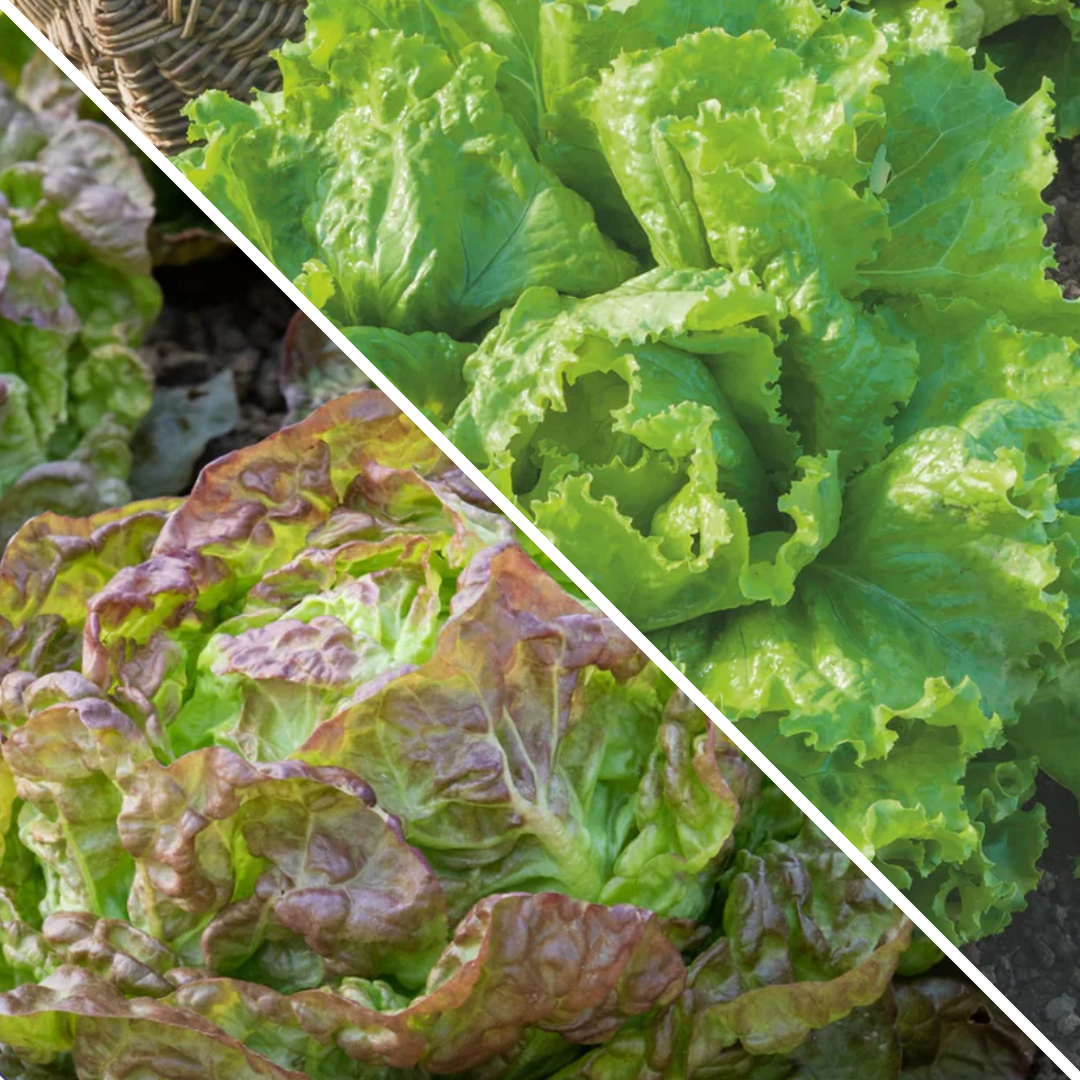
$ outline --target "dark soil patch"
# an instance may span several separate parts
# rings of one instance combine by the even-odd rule
[[[279,373],[282,339],[296,308],[242,252],[233,249],[218,259],[158,268],[156,275],[164,293],[164,309],[141,350],[152,368],[159,387],[190,387],[202,385],[227,368],[233,370],[239,406],[239,419],[232,431],[209,442],[192,472],[188,486],[202,466],[228,452],[257,442],[280,429],[286,413],[286,404],[280,388]],[[183,494],[184,490],[156,494]]]
[[[1055,246],[1059,267],[1050,274],[1061,286],[1067,298],[1074,299],[1080,297],[1080,139],[1061,144],[1058,151],[1059,168],[1057,176],[1045,195],[1047,202],[1054,207],[1054,213],[1048,217],[1048,239]]]
[[[1044,875],[1036,891],[1029,897],[1027,909],[1016,917],[1004,932],[963,949],[967,957],[1070,1059],[1080,1063],[1080,925],[1076,922],[1080,904],[1080,881],[1073,876],[1080,850],[1080,815],[1073,795],[1042,773],[1037,788],[1037,799],[1046,807],[1050,826],[1049,847],[1040,863]],[[1050,1080],[1063,1074],[1044,1058],[1032,1076],[1038,1080]]]

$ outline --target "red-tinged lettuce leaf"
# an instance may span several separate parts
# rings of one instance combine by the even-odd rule
[[[99,916],[126,918],[128,897],[135,872],[134,861],[124,849],[116,826],[122,798],[114,777],[128,775],[138,762],[151,758],[150,746],[135,724],[87,680],[71,671],[47,675],[31,683],[14,675],[5,680],[4,710],[8,722],[16,724],[3,744],[3,754],[22,804],[18,818],[20,840],[36,857],[45,877],[46,893],[39,907],[42,915],[60,911],[84,911]]]
[[[698,713],[673,698],[664,710],[670,691],[612,624],[571,599],[515,546],[487,548],[465,570],[432,659],[411,671],[372,683],[315,732],[298,753],[306,762],[347,767],[370,781],[381,806],[401,818],[407,839],[428,856],[448,891],[451,912],[460,913],[485,894],[520,888],[561,891],[583,899],[619,898],[669,915],[700,915],[729,841],[747,774]]]
[[[51,914],[42,924],[42,937],[55,953],[57,964],[75,966],[100,976],[127,997],[164,997],[176,988],[169,973],[181,966],[179,958],[158,940],[119,919],[99,918],[86,912],[67,911]]]
[[[327,719],[362,686],[376,678],[389,678],[432,656],[439,629],[447,617],[443,595],[453,587],[454,572],[424,536],[392,536],[382,541],[348,541],[329,550],[307,550],[280,571],[267,575],[249,595],[254,610],[250,616],[238,615],[221,624],[198,654],[193,690],[185,699],[170,729],[171,746],[177,754],[212,739],[234,748],[253,761],[275,761],[293,752],[322,720]],[[192,673],[184,668],[181,679]]]
[[[219,653],[221,670],[251,675],[251,664],[235,663],[244,645],[233,648],[212,633],[259,636],[260,627],[282,616],[307,624],[320,615],[338,620],[340,632],[368,662],[356,664],[356,682],[391,664],[415,660],[444,616],[441,599],[464,564],[489,541],[510,535],[510,527],[397,409],[378,392],[363,391],[335,400],[304,421],[255,446],[228,455],[204,470],[195,488],[160,535],[148,562],[128,567],[95,596],[90,606],[84,654],[85,670],[103,686],[142,700],[145,716],[167,728],[177,718],[195,671],[188,660],[210,642],[204,665],[211,670]],[[225,718],[209,693],[192,702],[175,737],[176,752],[196,746],[221,721],[227,730],[237,726],[244,710]],[[290,732],[266,735],[279,756],[303,742],[318,720],[328,718],[335,697],[318,709],[298,712]],[[297,684],[296,671],[281,670],[279,682]],[[264,659],[257,669],[269,679],[274,673]],[[354,688],[336,680],[341,694]],[[290,705],[287,693],[274,707]],[[278,631],[262,631],[266,643]],[[231,693],[242,698],[245,690],[234,686]]]
[[[163,987],[152,966],[168,959],[161,950],[148,955],[147,942],[113,924],[103,928],[82,917],[54,923],[53,938],[64,937],[68,954],[92,953],[98,966],[110,961],[109,979],[69,965],[41,982],[0,996],[0,1040],[14,1046],[24,1060],[47,1061],[52,1053],[71,1052],[83,1078],[111,1076],[96,1071],[115,1049],[108,1044],[129,1043],[145,1066],[162,1069],[151,1055],[173,1053],[176,1071],[154,1071],[151,1075],[174,1078],[233,1075],[183,1070],[207,1065],[219,1053],[231,1064],[256,1070],[235,1074],[327,1080],[403,1077],[419,1065],[425,1074],[459,1073],[479,1065],[489,1077],[510,1076],[515,1062],[564,1059],[570,1046],[605,1042],[628,1020],[669,1004],[683,988],[687,971],[661,920],[630,905],[592,905],[557,894],[508,894],[487,898],[463,920],[420,996],[409,1002],[384,984],[346,978],[337,990],[308,990],[285,996],[265,986],[175,968],[164,976],[178,988],[156,1001],[144,995],[127,1002],[112,985],[137,970],[155,996]],[[117,976],[117,957],[133,960],[132,949],[140,956]],[[191,1028],[178,1036],[176,1026]]]
[[[10,856],[12,846],[9,842],[4,871],[5,887],[0,888],[0,988],[4,991],[41,980],[53,971],[59,963],[56,953],[35,925],[39,920],[25,889],[20,889],[13,879],[14,863]]]
[[[718,1050],[692,1064],[689,1076],[707,1076],[712,1080],[884,1080],[1022,1080],[1029,1075],[1034,1059],[1034,1046],[966,981],[951,975],[933,975],[917,980],[897,979],[874,1004],[854,1009],[844,1018],[812,1032],[800,1046],[786,1054],[753,1055],[740,1045]],[[622,1067],[584,1075],[605,1080],[626,1077],[635,1080],[653,1080],[657,1075],[647,1057],[634,1061],[628,1054]],[[560,1076],[581,1075],[568,1068]]]
[[[0,675],[16,670],[37,673],[77,666],[88,601],[121,569],[145,560],[178,499],[155,499],[101,512],[79,520],[45,513],[25,525],[9,543],[0,562],[0,642],[3,646]]]
[[[131,465],[126,441],[150,405],[152,377],[135,348],[160,308],[160,292],[150,274],[147,232],[153,213],[152,194],[139,165],[122,140],[105,126],[78,119],[78,94],[59,85],[59,77],[42,56],[27,64],[17,92],[0,83],[0,301],[0,538],[4,543],[29,516],[46,509],[81,515],[130,500],[126,481]]]
[[[62,461],[49,461],[27,468],[0,498],[0,541],[11,537],[28,521],[42,513],[50,512],[75,517],[89,516],[104,507],[119,506],[129,502],[129,490],[125,479],[131,460],[126,431],[109,416],[101,425],[89,432],[70,457]]]
[[[112,270],[133,278],[149,276],[150,266],[147,233],[153,214],[153,193],[136,158],[130,153],[120,136],[101,124],[78,120],[57,125],[39,153],[3,182],[19,237],[43,241],[33,245],[46,253],[68,281],[93,260],[100,269]]]
[[[79,326],[78,316],[64,292],[64,282],[61,275],[44,255],[19,243],[9,216],[10,208],[6,199],[0,194],[0,316],[13,326],[4,328],[5,335],[14,334],[17,328],[31,327],[71,338]]]
[[[737,1040],[753,1052],[784,1052],[800,1044],[809,1032],[848,1014],[853,1007],[871,1004],[885,990],[910,939],[912,927],[904,915],[809,823],[798,837],[788,843],[769,841],[757,853],[743,849],[736,857],[723,917],[724,936],[693,965],[692,976],[699,1007],[695,1023],[697,1038],[726,1045]]]
[[[80,1080],[106,1080],[111,1077],[144,1075],[170,1080],[198,1077],[202,1080],[307,1080],[304,1073],[279,1067],[266,1058],[250,1050],[195,1013],[146,998],[128,1000],[105,981],[82,969],[66,966],[39,984],[28,984],[0,996],[0,1041],[13,1048],[20,1060],[47,1065],[68,1053]],[[63,1059],[56,1067],[64,1069]]]
[[[422,1080],[431,1074],[419,1069],[400,1069],[390,1065],[352,1058],[332,1036],[332,1024],[326,1023],[322,1013],[328,999],[340,1000],[337,991],[321,992],[313,1008],[298,995],[291,998],[260,984],[233,979],[213,978],[197,971],[179,970],[171,974],[178,980],[178,989],[168,1003],[192,1012],[275,1065],[307,1080]],[[408,1000],[385,983],[369,983],[347,979],[345,985],[356,985],[352,995],[361,998],[373,1008],[389,1011],[405,1007]]]
[[[365,782],[341,769],[318,769],[294,761],[258,767],[223,749],[198,750],[162,767],[140,729],[82,676],[67,672],[38,679],[4,704],[9,714],[24,714],[2,748],[15,790],[24,803],[19,814],[19,838],[38,858],[48,887],[40,914],[128,919],[185,963],[227,971],[246,967],[266,980],[295,988],[345,974],[392,976],[413,987],[421,983],[446,940],[448,930],[441,888],[422,857],[403,841],[397,822],[370,808],[374,798]]]
[[[442,455],[438,449],[381,392],[359,391],[333,401],[302,423],[286,429],[253,446],[231,453],[204,470],[193,490],[155,546],[156,554],[212,548],[236,576],[238,588],[250,588],[269,572],[282,566],[299,550],[339,530],[367,528],[369,535],[437,531],[466,550],[476,550],[478,535],[505,536],[508,528],[496,515],[481,510],[486,501]]]
[[[381,985],[346,979],[338,991],[309,990],[286,997],[256,986],[218,979],[189,981],[168,1000],[199,1013],[229,1031],[248,1031],[258,1040],[259,1025],[269,1021],[277,1028],[304,1031],[325,1045],[332,1042],[361,1063],[407,1069],[417,1065],[437,1074],[461,1072],[499,1055],[515,1056],[531,1028],[555,1034],[572,1044],[600,1043],[610,1039],[623,1023],[669,1003],[681,992],[687,972],[660,919],[631,905],[605,906],[585,903],[559,894],[504,894],[486,898],[460,922],[452,942],[432,972],[424,993],[406,1004]]]
[[[705,909],[715,884],[715,870],[725,864],[735,844],[734,830],[743,807],[755,792],[759,779],[742,760],[733,744],[680,692],[669,698],[650,759],[634,802],[636,833],[617,857],[600,897],[605,903],[638,902],[643,895],[650,897],[646,906],[669,913],[694,914]]]
[[[874,1004],[854,1009],[844,1018],[812,1032],[803,1044],[788,1054],[764,1057],[741,1055],[740,1068],[732,1069],[732,1080],[775,1080],[817,1080],[820,1076],[833,1080],[898,1080],[901,1076],[901,1046],[895,1023],[897,1011],[891,990],[887,990]]]
[[[249,967],[265,981],[286,986],[314,985],[344,975],[393,977],[412,987],[421,984],[446,941],[448,930],[441,888],[422,857],[404,842],[398,824],[373,808],[370,789],[357,777],[340,768],[315,768],[295,761],[255,767],[222,748],[189,753],[166,768],[146,761],[131,778],[123,778],[124,802],[116,823],[125,849],[134,857],[137,871],[128,906],[134,921],[189,960],[223,972]]]
[[[901,1045],[896,1029],[897,1008],[889,989],[871,1006],[854,1009],[848,1016],[811,1032],[803,1043],[789,1053],[756,1055],[738,1043],[725,1048],[711,1048],[700,1060],[694,1057],[687,1072],[673,1074],[681,1080],[685,1077],[706,1077],[710,1080],[901,1080]],[[661,1057],[657,1071],[648,1045],[636,1049],[629,1041],[619,1056],[597,1053],[584,1060],[576,1072],[572,1065],[556,1075],[562,1080],[659,1080],[670,1075]]]
[[[787,1056],[805,1043],[809,1036],[878,1001],[886,991],[911,935],[911,924],[827,841],[809,825],[790,842],[769,841],[756,853],[743,848],[735,860],[723,914],[723,935],[691,964],[685,990],[671,1006],[621,1030],[609,1044],[582,1057],[558,1074],[560,1080],[678,1080],[717,1065],[719,1076],[758,1075],[747,1071],[762,1055],[785,1055],[766,1076],[786,1076]]]

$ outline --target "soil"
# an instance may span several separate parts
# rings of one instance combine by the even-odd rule
[[[203,465],[230,451],[259,441],[281,428],[287,410],[280,386],[279,373],[282,339],[296,308],[245,255],[233,248],[213,260],[158,268],[156,275],[164,295],[164,309],[147,338],[141,353],[153,369],[157,385],[171,387],[199,386],[230,367],[235,380],[240,418],[232,431],[209,442],[191,474],[187,488]],[[184,494],[186,489],[167,494]]]
[[[1016,916],[1004,932],[965,948],[964,952],[997,987],[1071,1060],[1080,1063],[1080,927],[1075,914],[1080,910],[1080,881],[1073,877],[1080,851],[1080,814],[1075,796],[1043,774],[1038,781],[1036,799],[1046,807],[1050,828],[1048,848],[1040,863],[1044,874],[1037,889],[1029,896],[1027,909]],[[1033,1080],[1056,1080],[1064,1074],[1044,1058],[1033,1073]]]
[[[1054,207],[1054,213],[1048,216],[1048,241],[1055,246],[1059,267],[1049,273],[1061,286],[1067,298],[1072,299],[1080,298],[1080,138],[1062,143],[1058,150],[1059,169],[1054,181],[1044,196],[1049,204]]]

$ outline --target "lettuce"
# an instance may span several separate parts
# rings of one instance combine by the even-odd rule
[[[0,563],[0,1063],[11,1075],[180,1075],[369,1080],[452,1074],[489,1077],[682,1076],[715,1057],[740,1069],[790,1070],[828,1051],[859,1062],[858,1033],[872,1030],[893,1049],[890,1078],[897,1080],[902,1041],[934,1043],[918,1019],[903,1027],[892,980],[911,943],[912,924],[785,800],[606,618],[575,600],[523,552],[506,520],[382,395],[368,389],[337,398],[291,428],[207,466],[189,498],[140,502],[82,519],[45,514],[20,529]],[[992,1017],[1000,1076],[1025,1076],[1024,1039]],[[964,1023],[954,1002],[944,1024]]]
[[[18,49],[17,88],[0,79],[0,539],[7,540],[24,521],[46,508],[77,515],[127,502],[131,456],[127,441],[151,404],[152,376],[135,349],[161,304],[158,289],[151,277],[147,233],[153,215],[152,194],[137,162],[118,137],[102,125],[78,119],[79,96],[64,91],[59,76],[43,58]],[[15,53],[23,37],[5,20],[0,26],[5,52]]]
[[[1051,136],[1071,131],[1074,6],[1064,0],[885,0],[855,4],[644,1],[614,4],[504,0],[481,3],[312,2],[304,40],[282,50],[283,91],[243,106],[209,95],[192,105],[192,133],[207,142],[179,159],[182,169],[351,336],[635,623],[643,628],[958,943],[1002,929],[1036,882],[1046,829],[1042,809],[1028,807],[1039,763],[1077,785],[1070,739],[1076,683],[1076,488],[1080,450],[1080,308],[1050,280],[1042,194],[1054,175]],[[517,204],[494,173],[525,176],[535,202]],[[498,245],[500,292],[473,292],[492,264],[486,245]],[[539,200],[563,215],[540,235]],[[499,169],[476,156],[499,146]]]

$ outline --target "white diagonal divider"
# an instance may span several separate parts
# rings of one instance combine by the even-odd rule
[[[539,549],[543,551],[592,602],[716,724],[730,741],[792,800],[800,809],[943,953],[1071,1080],[1080,1080],[1080,1070],[942,933],[796,786],[639,630],[559,550],[508,497],[496,488],[407,397],[400,392],[292,282],[165,156],[135,124],[113,105],[82,73],[7,0],[0,0],[0,8],[109,119],[301,310],[442,450]]]

